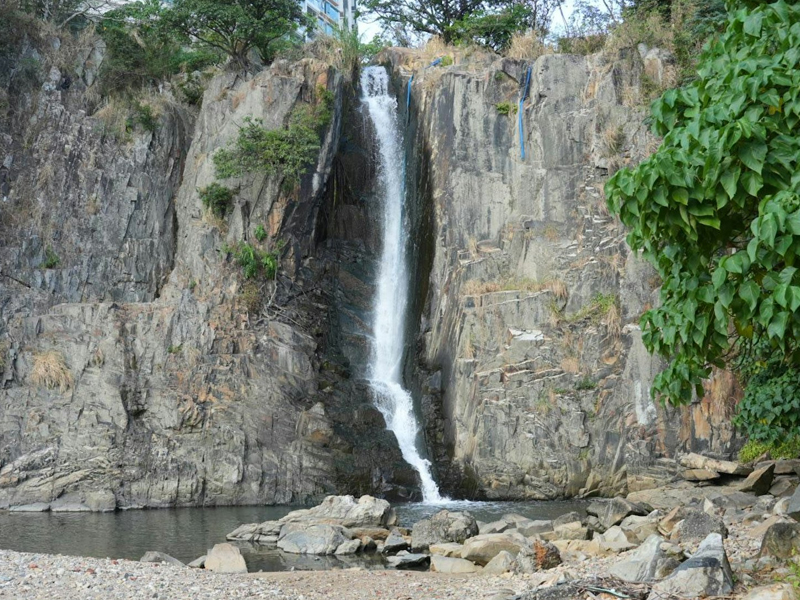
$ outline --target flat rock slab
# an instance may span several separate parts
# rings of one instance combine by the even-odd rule
[[[430,563],[431,558],[429,555],[420,553],[414,553],[414,554],[402,551],[394,556],[387,557],[386,562],[392,567],[398,569],[406,569],[425,566]]]
[[[665,545],[665,539],[658,535],[652,535],[635,551],[626,558],[612,566],[609,570],[610,574],[627,582],[636,583],[645,583],[659,580],[664,578],[674,571],[680,563],[675,557],[671,556],[661,547]]]
[[[773,463],[752,472],[740,486],[739,489],[744,492],[750,492],[758,496],[768,493],[773,483],[775,467]]]
[[[752,468],[733,461],[719,460],[693,453],[690,453],[683,456],[678,460],[680,464],[687,469],[696,470],[705,470],[732,475],[747,476],[754,470]]]
[[[515,556],[519,553],[520,549],[529,545],[527,541],[524,537],[510,534],[501,533],[499,534],[488,534],[476,536],[465,541],[461,557],[481,565],[486,565],[498,554],[502,551],[506,551]]]

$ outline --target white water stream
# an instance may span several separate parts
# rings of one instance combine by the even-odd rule
[[[397,121],[397,101],[389,92],[387,71],[382,67],[367,67],[361,72],[362,104],[367,107],[376,132],[379,154],[379,189],[383,205],[383,246],[381,254],[373,326],[374,338],[369,375],[376,405],[384,416],[388,429],[394,433],[405,461],[418,471],[421,481],[424,502],[433,503],[444,501],[432,476],[429,461],[421,456],[417,444],[419,428],[414,412],[412,397],[402,384],[402,362],[405,345],[405,330],[408,296],[408,277],[406,252],[407,232],[404,221],[403,208],[405,193],[402,140]]]

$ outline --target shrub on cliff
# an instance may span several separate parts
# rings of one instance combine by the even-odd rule
[[[776,380],[788,373],[797,380],[800,363],[800,178],[796,161],[800,153],[800,5],[780,1],[770,4],[729,2],[730,15],[722,37],[702,53],[697,79],[685,88],[668,91],[652,105],[653,128],[664,140],[658,151],[634,170],[621,169],[608,183],[605,190],[611,208],[631,230],[627,241],[656,267],[662,279],[661,306],[645,313],[642,319],[643,341],[649,350],[671,359],[668,368],[654,379],[653,394],[674,404],[684,404],[703,392],[702,382],[714,367],[746,365],[747,392],[737,423],[752,436],[769,442],[775,434],[800,433],[797,415],[798,389]]]

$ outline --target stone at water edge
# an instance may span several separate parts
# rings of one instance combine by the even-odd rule
[[[516,556],[523,547],[529,547],[529,542],[523,536],[505,533],[499,534],[488,534],[475,536],[465,541],[461,557],[481,565],[485,565],[501,551],[505,550]]]
[[[409,544],[405,537],[396,529],[393,529],[385,541],[381,552],[385,554],[396,553],[405,550],[409,548]]]
[[[733,590],[733,574],[724,549],[722,536],[718,533],[710,533],[701,543],[698,551],[682,564],[667,578],[654,584],[647,600],[665,600],[673,598],[695,598],[711,596],[720,596],[730,594]]]
[[[554,522],[549,520],[529,520],[527,521],[517,523],[516,529],[518,532],[526,537],[530,537],[554,531]]]
[[[751,590],[741,600],[798,600],[798,597],[793,586],[787,583],[774,583],[776,584],[758,587]]]
[[[781,559],[788,559],[800,552],[800,523],[792,522],[778,522],[771,525],[766,531],[762,540],[759,556],[774,556]]]
[[[587,508],[588,513],[597,517],[602,527],[607,529],[622,522],[626,517],[631,515],[646,516],[652,509],[631,502],[621,497],[616,497],[609,500],[600,500],[592,502]]]
[[[207,553],[205,563],[205,569],[209,571],[221,573],[247,573],[247,567],[244,559],[238,547],[228,543],[217,544]]]
[[[345,542],[350,539],[347,530],[342,527],[334,525],[322,525],[318,524],[308,526],[301,524],[293,524],[284,526],[281,532],[281,537],[276,546],[286,552],[296,554],[331,555]]]
[[[774,477],[775,464],[773,463],[752,472],[739,487],[739,491],[750,492],[758,496],[768,493],[772,485]]]
[[[680,563],[676,558],[667,554],[662,548],[665,543],[664,537],[654,534],[649,537],[638,549],[623,560],[613,565],[609,570],[610,574],[624,581],[635,583],[644,583],[662,579],[674,571]]]
[[[140,558],[139,562],[148,563],[164,563],[182,567],[186,566],[183,562],[167,554],[156,551],[148,551]]]
[[[356,500],[353,496],[346,495],[344,496],[328,496],[318,505],[309,509],[302,509],[291,512],[279,520],[283,523],[299,522],[333,524],[340,525],[347,528],[356,527],[387,527],[395,525],[397,520],[396,514],[388,501],[365,495]]]
[[[450,542],[462,543],[468,538],[478,535],[478,525],[473,516],[467,512],[453,512],[446,510],[441,510],[428,519],[421,520],[414,524],[411,535],[412,539],[411,546],[414,551],[426,550],[430,545],[439,543]],[[510,521],[504,521],[509,527]]]
[[[420,553],[409,553],[406,551],[401,551],[396,555],[387,557],[386,562],[393,568],[401,569],[424,566],[430,562],[431,558],[429,555]]]
[[[339,545],[335,551],[334,554],[338,556],[343,555],[348,555],[357,553],[361,549],[362,543],[360,539],[356,538],[356,539],[346,541]]]
[[[577,521],[582,521],[582,517],[577,511],[573,511],[561,515],[552,521],[552,528],[569,523]]]
[[[481,569],[470,561],[460,558],[450,557],[446,557],[439,555],[433,555],[430,557],[431,563],[430,571],[450,574],[471,573],[477,572]]]
[[[204,568],[205,563],[207,556],[203,555],[187,564],[188,567],[193,568]]]
[[[516,566],[516,557],[507,551],[501,551],[490,561],[485,566],[482,572],[488,574],[502,574],[514,570]]]

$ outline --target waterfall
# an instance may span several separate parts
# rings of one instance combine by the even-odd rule
[[[414,413],[412,397],[402,384],[402,362],[404,350],[408,296],[407,243],[407,229],[404,222],[405,180],[402,140],[397,121],[397,101],[388,92],[388,72],[382,67],[368,67],[363,70],[361,80],[363,105],[367,107],[376,132],[379,155],[379,191],[381,195],[383,214],[382,234],[383,246],[381,253],[373,322],[374,341],[372,349],[369,377],[376,405],[382,413],[389,429],[396,437],[404,459],[420,474],[424,502],[439,502],[443,500],[431,473],[430,461],[422,457],[417,446],[419,426]]]

